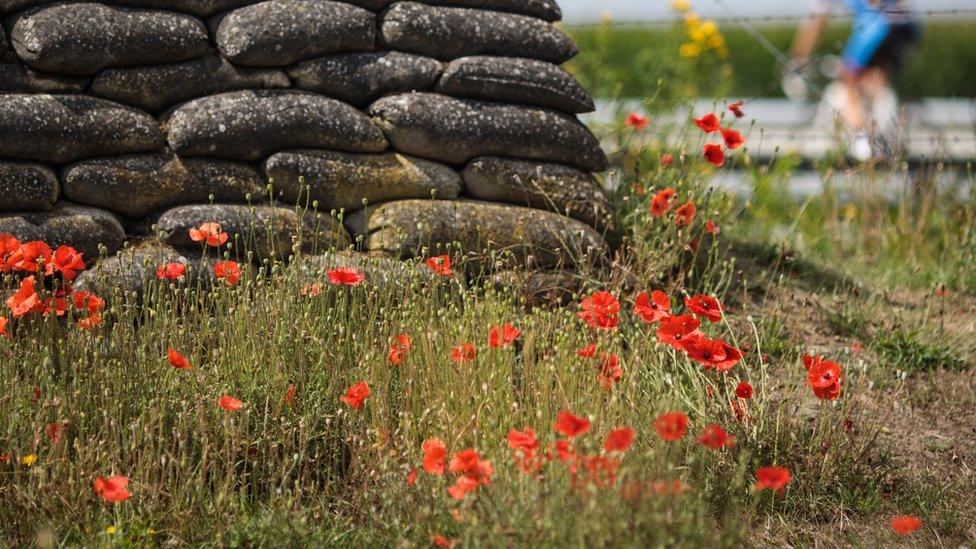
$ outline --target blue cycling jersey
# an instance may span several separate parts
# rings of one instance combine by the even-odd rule
[[[913,25],[908,11],[900,0],[883,0],[873,3],[867,0],[831,0],[832,4],[842,4],[853,16],[852,34],[843,54],[845,64],[849,70],[856,72],[862,70],[868,66],[881,45],[889,35],[894,25]]]

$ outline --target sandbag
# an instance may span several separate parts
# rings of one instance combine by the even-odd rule
[[[319,212],[343,209],[349,212],[361,209],[365,202],[370,205],[386,201],[410,198],[425,198],[454,199],[460,194],[461,179],[455,171],[444,165],[399,154],[363,155],[321,151],[289,151],[275,154],[264,163],[266,177],[273,181],[275,191],[292,204],[298,203],[301,207],[317,200]]]
[[[430,90],[438,80],[442,67],[440,62],[430,58],[398,52],[385,52],[342,54],[324,57],[303,62],[289,69],[288,74],[299,88],[320,93],[362,107],[383,96],[391,93]]]
[[[41,240],[54,247],[64,244],[73,247],[83,254],[86,263],[90,264],[100,256],[100,249],[104,248],[106,254],[112,254],[119,250],[126,237],[122,226],[117,217],[107,211],[61,202],[51,212],[23,212],[8,214],[0,214],[0,233],[10,233],[23,242],[35,240]]]
[[[56,174],[48,167],[37,164],[6,161],[0,160],[0,211],[50,211],[59,198],[59,186]]]
[[[68,166],[63,175],[64,196],[75,202],[100,207],[131,218],[143,217],[166,207],[197,202],[235,202],[260,201],[266,193],[263,177],[248,164],[222,160],[191,158],[183,159],[168,155],[135,155],[87,160]]]
[[[197,97],[244,89],[259,89],[288,88],[291,84],[286,74],[279,70],[236,67],[225,59],[215,55],[179,63],[135,68],[112,69],[101,72],[92,82],[91,91],[96,95],[154,112],[158,112],[174,104]]]
[[[124,6],[177,11],[191,13],[199,16],[206,17],[232,9],[256,3],[261,0],[108,0],[103,3]]]
[[[157,279],[156,274],[158,267],[171,263],[181,263],[186,265],[186,274],[182,283],[186,286],[197,287],[198,279],[202,287],[209,287],[213,277],[211,273],[200,277],[201,265],[189,260],[173,248],[155,240],[150,240],[126,248],[114,255],[105,258],[92,265],[78,276],[73,285],[76,291],[83,290],[92,292],[106,300],[110,300],[117,295],[126,294],[141,300],[149,283]],[[177,283],[180,281],[166,281],[165,284]]]
[[[499,55],[530,58],[562,63],[573,57],[579,50],[569,37],[546,21],[521,15],[473,9],[430,6],[413,2],[397,2],[380,17],[380,42],[392,49],[448,60],[470,55]]]
[[[610,254],[604,239],[592,228],[578,221],[545,211],[513,206],[473,201],[407,200],[387,203],[351,214],[347,219],[347,226],[354,235],[363,237],[365,250],[395,254],[405,258],[424,257],[456,249],[472,258],[482,257],[481,262],[474,258],[474,264],[487,269],[496,270],[518,266],[539,267],[570,266],[605,262]],[[481,256],[484,251],[489,251],[489,257]]]
[[[552,22],[561,20],[562,12],[555,0],[417,0],[418,2],[431,5],[446,6],[454,6],[515,13],[534,17]]]
[[[164,242],[178,249],[199,253],[202,249],[202,244],[191,240],[187,231],[208,222],[218,222],[224,231],[228,233],[234,250],[233,254],[241,260],[247,260],[246,253],[251,252],[256,260],[285,259],[296,251],[295,247],[305,253],[322,253],[334,248],[343,249],[351,244],[348,234],[340,223],[330,215],[312,212],[303,212],[301,216],[294,210],[281,207],[215,204],[182,206],[167,211],[159,218],[156,227]]]
[[[202,56],[208,46],[208,34],[202,22],[191,16],[162,11],[116,8],[94,3],[69,3],[52,5],[20,14],[14,18],[11,34],[13,46],[19,58],[35,69],[71,75],[90,75],[106,68],[176,62]]]
[[[455,60],[447,65],[434,91],[447,95],[492,101],[516,103],[550,108],[570,113],[590,112],[594,110],[594,103],[587,93],[574,77],[557,65],[537,60],[489,56],[471,56]]]
[[[589,171],[601,171],[609,165],[596,137],[574,117],[549,110],[455,98],[429,93],[413,93],[390,96],[380,99],[369,108],[369,112],[395,148],[399,151],[456,165],[461,165],[478,156],[506,156],[565,164]]]
[[[311,148],[329,149],[351,152],[381,152],[387,148],[387,142],[382,133],[366,116],[347,104],[313,94],[289,91],[258,90],[233,92],[201,98],[185,104],[176,109],[168,121],[168,141],[172,150],[181,156],[206,156],[242,160],[258,160],[280,150]]]
[[[0,62],[0,93],[83,93],[87,87],[88,79],[84,78],[63,76],[39,72],[18,61],[11,62]]]
[[[610,205],[595,179],[590,173],[557,164],[531,162],[492,157],[481,157],[470,162],[461,173],[467,196],[481,200],[508,203],[553,211],[579,220],[602,232],[610,227],[612,218]]]
[[[328,0],[269,0],[230,12],[220,21],[215,38],[220,51],[232,62],[239,65],[280,67],[311,58],[338,52],[370,51],[374,48],[376,28],[375,14],[364,9],[345,3]]]
[[[83,158],[123,154],[161,151],[165,145],[164,137],[157,122],[146,113],[105,100],[81,95],[48,95],[0,94],[0,150],[5,157],[40,161],[52,164],[61,164]]]

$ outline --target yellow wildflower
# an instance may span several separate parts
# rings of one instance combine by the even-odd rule
[[[701,53],[701,48],[697,45],[693,43],[686,43],[680,46],[679,53],[682,57],[691,58],[697,58]]]
[[[37,461],[38,457],[36,454],[28,454],[21,459],[21,463],[26,466],[30,467]]]
[[[111,525],[106,528],[106,532],[108,535],[112,535],[116,534],[118,530],[116,526],[112,525]]]
[[[691,6],[689,0],[671,0],[671,8],[676,11],[681,12],[686,12],[690,10]]]

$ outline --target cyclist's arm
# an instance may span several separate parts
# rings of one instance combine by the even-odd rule
[[[825,9],[817,9],[800,25],[796,34],[791,51],[793,59],[799,62],[807,60],[813,53],[815,48],[829,21],[829,10]]]

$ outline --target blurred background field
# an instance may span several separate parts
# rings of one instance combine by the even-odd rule
[[[581,53],[570,65],[572,71],[595,97],[641,97],[659,88],[659,82],[675,78],[675,71],[681,70],[682,63],[675,63],[676,52],[686,40],[683,29],[667,22],[639,23],[615,22],[610,18],[602,23],[568,26],[567,30],[579,44]],[[976,97],[976,80],[972,76],[976,71],[976,18],[943,18],[927,19],[921,44],[911,61],[897,80],[897,89],[903,100],[916,100],[928,97]],[[728,47],[728,57],[709,70],[679,75],[689,88],[681,91],[701,96],[760,97],[784,97],[778,83],[781,70],[774,57],[736,22],[726,21],[719,24]],[[780,51],[788,52],[796,29],[796,22],[749,22]],[[831,26],[818,48],[820,54],[839,53],[850,31],[850,22],[840,22]]]

